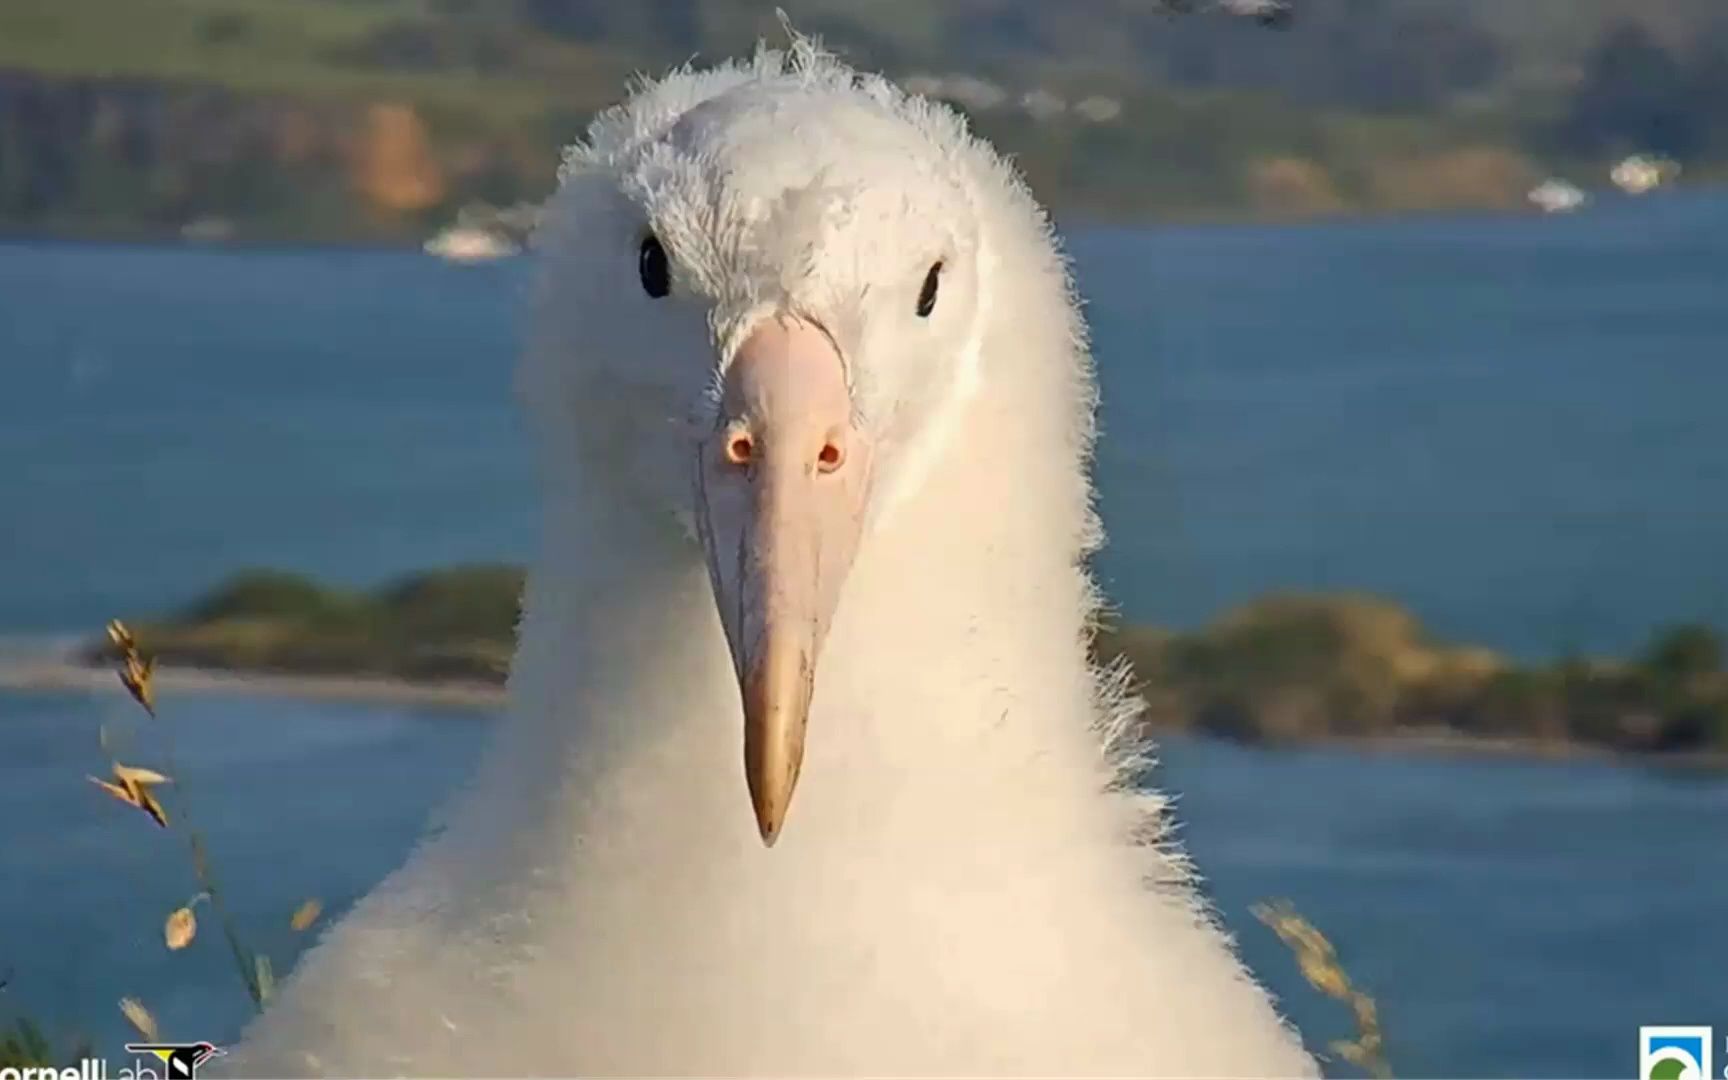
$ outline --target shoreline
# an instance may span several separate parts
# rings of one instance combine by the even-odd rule
[[[161,694],[226,694],[376,704],[433,705],[486,711],[500,709],[508,702],[504,685],[474,682],[423,682],[387,676],[254,672],[161,665],[154,673],[154,684]],[[86,694],[110,693],[127,696],[112,667],[86,665],[65,657],[0,660],[0,692],[68,692]]]
[[[1099,230],[1290,228],[1417,223],[1451,219],[1546,220],[1555,217],[1520,201],[1502,204],[1361,205],[1291,214],[1247,205],[1149,207],[1132,211],[1089,205],[1058,206],[1054,212],[1065,227],[1076,233]],[[0,222],[0,246],[56,245],[190,251],[223,254],[421,254],[425,237],[411,234],[368,236],[341,232],[255,233],[219,241],[186,240],[177,229],[138,229],[97,227],[79,229]],[[1674,183],[1661,189],[1661,198],[1706,199],[1728,197],[1728,178]],[[1651,196],[1630,196],[1604,186],[1591,190],[1596,207],[1648,202]],[[496,261],[504,264],[532,254],[531,246],[516,256]]]
[[[497,713],[509,703],[505,685],[473,682],[423,682],[391,676],[258,672],[167,666],[155,669],[155,684],[164,694],[223,694],[371,705],[414,705],[459,709],[480,714]],[[1384,737],[1322,737],[1285,741],[1239,741],[1199,732],[1153,728],[1149,734],[1154,745],[1165,734],[1238,743],[1246,748],[1298,752],[1314,749],[1343,749],[1366,756],[1388,754],[1482,758],[1552,762],[1583,761],[1728,770],[1728,754],[1708,751],[1667,754],[1636,754],[1580,743],[1473,737],[1442,729],[1422,730]],[[71,657],[57,656],[0,661],[0,693],[67,693],[127,695],[111,667],[84,665]]]
[[[1380,738],[1364,736],[1323,736],[1305,740],[1271,744],[1249,744],[1296,750],[1311,748],[1344,748],[1363,755],[1398,754],[1462,758],[1562,762],[1588,761],[1622,765],[1664,766],[1728,771],[1728,753],[1713,751],[1689,751],[1636,753],[1582,742],[1549,742],[1503,737],[1475,737],[1444,729],[1416,730]]]

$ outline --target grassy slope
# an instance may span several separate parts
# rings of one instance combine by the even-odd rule
[[[0,6],[0,67],[63,76],[126,77],[220,85],[239,92],[354,100],[397,99],[469,116],[516,120],[549,108],[591,109],[610,98],[628,71],[658,68],[685,55],[671,46],[608,40],[589,45],[555,40],[527,29],[513,18],[503,0],[485,0],[460,25],[463,33],[506,35],[520,52],[504,70],[483,74],[457,66],[417,72],[341,60],[342,54],[382,29],[427,23],[428,6],[418,0],[8,0]],[[1633,15],[1681,38],[1714,15],[1716,0],[1522,0],[1397,0],[1405,8],[1468,3],[1474,16],[1496,31],[1518,59],[1510,68],[1574,65],[1605,24]],[[796,24],[829,31],[839,45],[875,42],[914,66],[943,65],[942,20],[984,6],[952,0],[942,5],[894,0],[862,6],[849,0],[784,0]],[[1030,61],[1037,71],[1016,70],[1013,74],[1043,79],[1071,68],[1135,82],[1144,79],[1128,31],[1156,19],[1149,7],[1110,0],[1075,0],[1073,14]],[[697,6],[708,51],[736,51],[760,36],[779,36],[773,8],[750,0],[705,0]]]
[[[628,68],[628,58],[576,44],[536,40],[524,71],[488,74],[460,70],[404,71],[344,62],[341,54],[383,27],[414,18],[422,6],[412,0],[12,0],[0,5],[0,65],[51,75],[141,79],[214,85],[245,94],[342,101],[399,100],[477,122],[517,122],[536,115],[562,97],[589,98],[613,91]],[[226,37],[219,28],[225,21],[231,29]]]
[[[573,138],[592,111],[614,100],[631,71],[660,69],[688,55],[643,31],[586,43],[555,39],[525,26],[505,0],[427,3],[422,0],[6,0],[0,4],[0,68],[63,78],[124,79],[172,87],[215,87],[239,96],[324,105],[322,145],[351,151],[363,105],[397,101],[416,107],[449,185],[421,216],[373,212],[334,169],[296,175],[293,194],[261,191],[257,176],[279,167],[229,133],[211,134],[202,147],[170,149],[157,174],[112,157],[100,124],[52,135],[87,142],[78,193],[22,219],[36,228],[77,230],[181,223],[192,212],[234,217],[247,235],[415,235],[472,199],[502,202],[542,197],[554,171],[553,148]],[[1110,217],[1158,213],[1166,218],[1301,217],[1340,212],[1522,206],[1524,190],[1551,166],[1531,162],[1512,118],[1531,101],[1513,93],[1482,109],[1399,117],[1292,104],[1264,94],[1175,91],[1158,83],[1141,50],[1161,22],[1149,2],[1074,0],[1062,20],[1040,19],[1036,45],[1017,44],[1011,16],[955,31],[952,18],[991,10],[1013,16],[1014,4],[785,0],[796,25],[825,35],[840,49],[898,72],[975,67],[1015,88],[1044,84],[1075,97],[1102,92],[1124,100],[1125,122],[1037,124],[1011,108],[977,115],[981,132],[1014,154],[1045,198],[1063,211]],[[1521,67],[1567,68],[1608,19],[1627,13],[1629,0],[1522,0],[1521,16],[1499,10],[1499,0],[1468,0],[1505,35]],[[704,54],[731,53],[780,34],[772,7],[752,0],[701,0],[696,5]],[[1299,22],[1286,45],[1324,59],[1326,27]],[[1692,0],[1674,0],[1676,25],[1698,25],[1707,11]],[[37,182],[60,184],[48,154]],[[1411,8],[1442,0],[1395,0]]]
[[[387,0],[361,5],[332,0],[141,0],[130,4],[108,0],[11,0],[0,8],[0,63],[49,73],[140,77],[215,82],[241,89],[315,91],[322,81],[341,74],[316,58],[321,50],[348,43],[395,17],[413,11],[407,0]],[[201,30],[218,18],[240,19],[246,27],[235,39],[218,44],[205,40]]]

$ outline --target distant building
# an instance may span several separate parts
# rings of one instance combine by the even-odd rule
[[[943,96],[969,109],[980,110],[992,109],[1002,104],[1007,98],[1007,92],[991,81],[968,75],[957,75],[945,79]]]
[[[938,74],[925,72],[904,76],[898,82],[907,92],[924,97],[949,101],[973,112],[996,109],[1012,101],[1026,114],[1039,121],[1052,120],[1071,112],[1081,120],[1092,123],[1105,123],[1119,118],[1123,111],[1122,102],[1117,98],[1100,95],[1088,96],[1071,105],[1061,96],[1045,88],[1035,88],[1014,96],[1010,91],[990,80],[963,73]]]
[[[939,76],[924,74],[915,74],[899,79],[899,85],[908,93],[927,98],[939,98],[943,96],[944,82]]]
[[[235,230],[233,222],[226,218],[212,215],[198,217],[181,225],[180,234],[182,241],[194,244],[221,244],[232,240]]]
[[[1083,99],[1074,105],[1073,112],[1084,120],[1095,123],[1105,123],[1116,119],[1122,114],[1122,103],[1115,98],[1093,95]]]
[[[973,111],[988,110],[999,106],[1008,99],[1008,94],[1003,88],[988,80],[965,74],[944,75],[921,73],[908,76],[899,80],[901,87],[910,93],[928,98],[946,100]]]
[[[1575,185],[1560,178],[1550,178],[1529,192],[1527,197],[1531,203],[1547,213],[1563,213],[1573,211],[1583,206],[1588,200],[1587,194]]]
[[[1024,94],[1020,101],[1021,108],[1034,119],[1041,121],[1054,119],[1067,111],[1067,102],[1061,97],[1044,89],[1035,89]]]
[[[1610,178],[1615,185],[1628,194],[1642,195],[1675,178],[1680,172],[1680,163],[1667,159],[1638,154],[1626,158],[1617,164],[1610,173]]]

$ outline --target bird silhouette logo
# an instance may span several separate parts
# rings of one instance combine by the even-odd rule
[[[163,1061],[167,1080],[194,1080],[197,1068],[212,1057],[222,1054],[223,1050],[208,1042],[199,1042],[186,1044],[148,1043],[127,1043],[125,1049],[134,1054],[151,1054]]]

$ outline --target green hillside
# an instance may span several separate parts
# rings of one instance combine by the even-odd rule
[[[966,109],[982,132],[1012,152],[1059,211],[1176,217],[1297,216],[1358,211],[1518,206],[1531,181],[1556,170],[1600,183],[1605,161],[1630,150],[1663,150],[1707,178],[1728,158],[1728,71],[1728,16],[1714,0],[1292,0],[1293,18],[1274,30],[1200,0],[1073,0],[1058,6],[1023,0],[783,0],[795,24],[858,63],[924,84]],[[544,196],[561,147],[637,72],[734,53],[783,36],[772,5],[738,0],[34,0],[0,3],[0,226],[81,233],[165,233],[201,217],[231,220],[242,237],[416,238],[472,200],[502,204]]]

